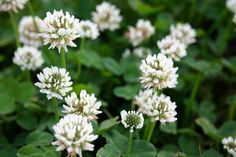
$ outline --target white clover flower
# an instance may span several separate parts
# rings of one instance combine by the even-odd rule
[[[152,105],[150,104],[146,104],[151,101],[148,101],[149,98],[150,100],[153,96],[154,94],[155,96],[155,91],[151,88],[150,89],[140,90],[138,95],[135,96],[133,102],[134,104],[138,106],[138,112],[140,112],[144,114],[144,115],[148,115],[151,109],[152,109]]]
[[[233,18],[233,21],[236,25],[236,13]]]
[[[65,68],[61,68],[55,67],[52,66],[51,68],[47,67],[42,70],[44,71],[38,74],[37,75],[37,76],[40,82],[35,83],[35,86],[39,87],[41,93],[45,93],[46,94],[48,99],[52,99],[54,97],[59,99],[63,99],[64,95],[65,97],[67,93],[72,90],[71,84],[72,85],[71,77],[69,76],[69,72],[67,72]]]
[[[169,122],[173,122],[177,120],[176,116],[177,112],[175,111],[176,107],[175,102],[171,102],[170,97],[163,94],[160,95],[160,96],[152,89],[146,89],[144,90],[139,92],[139,93],[134,99],[134,104],[138,106],[139,107],[138,111],[142,113],[151,117],[155,121],[159,121],[162,123]]]
[[[16,13],[20,10],[22,10],[27,2],[29,1],[27,0],[0,0],[0,11],[5,12],[14,11]]]
[[[139,58],[143,58],[147,57],[147,56],[152,54],[152,53],[151,49],[142,47],[137,47],[139,48],[135,48],[133,51],[134,56],[138,57]]]
[[[120,27],[120,23],[122,20],[122,16],[120,16],[120,11],[116,6],[112,5],[111,4],[107,2],[104,2],[97,6],[96,7],[96,12],[94,12],[92,13],[92,17],[93,21],[97,24],[99,29],[102,31],[106,30],[107,29],[111,31],[113,31],[119,28]]]
[[[231,137],[223,138],[222,142],[223,146],[223,148],[227,150],[229,154],[230,154],[234,157],[236,157],[236,139],[230,136]]]
[[[185,45],[186,47],[190,45],[191,44],[196,42],[196,31],[192,28],[190,24],[186,23],[186,24],[179,23],[176,25],[171,25],[170,29],[171,33],[171,36],[175,38]]]
[[[178,61],[183,57],[187,55],[186,49],[184,44],[180,42],[180,41],[176,39],[171,36],[166,36],[165,38],[160,41],[157,41],[157,44],[161,52],[162,53],[168,57],[176,61]]]
[[[153,26],[152,26],[150,21],[149,20],[145,20],[141,19],[137,21],[136,27],[129,26],[131,27],[128,28],[128,32],[125,34],[128,39],[132,44],[133,46],[137,46],[138,45],[152,36],[155,32],[155,30]]]
[[[45,45],[50,44],[49,48],[53,48],[57,47],[60,53],[61,48],[63,48],[66,52],[67,50],[67,46],[76,47],[76,44],[72,41],[80,37],[78,29],[79,27],[79,20],[72,15],[70,15],[68,11],[64,14],[62,10],[58,11],[54,10],[53,13],[47,12],[46,17],[41,23],[40,25],[41,29],[41,34],[39,35],[43,38],[44,44]]]
[[[19,38],[20,40],[23,44],[35,47],[37,47],[41,46],[42,43],[39,36],[39,33],[36,28],[34,23],[33,18],[32,16],[26,16],[22,18],[19,24]],[[39,26],[41,19],[37,16],[35,16],[35,21],[38,26]]]
[[[157,54],[159,55],[153,54],[155,55],[149,55],[146,59],[142,60],[140,67],[141,73],[142,73],[140,78],[141,84],[142,84],[144,88],[151,88],[151,87],[159,89],[168,88],[172,88],[176,87],[178,75],[176,72],[178,69],[178,68],[173,66],[173,62],[172,59],[168,58],[164,55],[161,53]]]
[[[97,119],[97,116],[95,115],[102,113],[99,109],[101,107],[102,103],[99,101],[97,101],[97,99],[94,94],[89,95],[85,90],[82,90],[80,93],[79,99],[76,94],[75,92],[71,93],[71,95],[66,97],[65,100],[67,104],[68,105],[63,105],[64,110],[63,112],[67,114],[72,114],[72,113],[76,114],[81,115],[88,118],[88,120],[92,120]]]
[[[120,112],[121,116],[121,122],[124,126],[125,128],[129,128],[129,129],[131,133],[135,130],[133,129],[141,129],[143,127],[144,119],[142,113],[140,113],[133,111],[128,111],[128,112],[124,110]]]
[[[41,51],[37,50],[36,48],[27,46],[23,46],[25,47],[21,47],[16,50],[13,59],[13,63],[14,63],[20,67],[22,71],[27,70],[36,70],[36,69],[41,67],[44,62],[43,58],[42,57]]]
[[[178,119],[175,117],[177,114],[176,110],[175,112],[176,106],[175,102],[171,102],[170,97],[163,94],[162,93],[159,97],[156,93],[148,100],[147,105],[151,104],[151,109],[148,114],[150,116],[156,121],[160,121],[161,123],[172,122],[176,121]]]
[[[62,151],[66,149],[68,153],[68,156],[73,156],[77,154],[81,157],[82,157],[82,151],[85,150],[89,151],[93,151],[94,147],[94,145],[90,143],[98,138],[98,136],[93,134],[93,128],[91,123],[88,123],[87,118],[80,115],[70,114],[69,114],[64,117],[60,119],[60,120],[57,124],[53,126],[53,129],[55,133],[54,135],[56,139],[56,141],[51,143],[56,146],[57,146],[57,151]]]
[[[99,31],[97,26],[98,25],[88,20],[84,20],[86,21],[80,21],[78,30],[79,30],[80,37],[83,38],[87,38],[96,39],[99,35]]]
[[[236,0],[227,0],[226,2],[226,6],[232,13],[236,13]]]

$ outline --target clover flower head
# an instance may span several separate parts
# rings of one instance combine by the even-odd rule
[[[156,93],[149,99],[147,104],[152,106],[151,109],[148,114],[150,116],[156,121],[160,121],[161,123],[172,122],[176,121],[178,119],[175,117],[177,114],[176,110],[175,112],[176,106],[175,102],[171,102],[170,97],[163,94],[162,93],[159,97]]]
[[[159,89],[168,88],[172,88],[176,87],[178,75],[176,72],[178,69],[173,66],[173,62],[172,59],[168,58],[164,55],[161,53],[157,54],[159,55],[153,54],[155,55],[148,55],[147,58],[142,60],[140,67],[141,73],[142,73],[140,78],[141,84],[142,84],[144,88],[151,88],[151,87]]]
[[[226,2],[226,6],[232,13],[236,13],[236,0],[227,0]]]
[[[234,157],[236,157],[236,138],[234,138],[230,136],[230,137],[223,138],[222,142],[224,150],[225,148],[229,154],[230,154]]]
[[[27,70],[36,70],[36,69],[41,67],[44,62],[43,58],[42,57],[41,51],[33,47],[25,46],[23,47],[21,47],[16,50],[13,59],[13,63],[14,63],[20,67],[22,71]]]
[[[86,21],[80,21],[79,28],[79,33],[81,38],[87,38],[96,39],[99,35],[99,31],[97,26],[98,25],[88,20],[84,20]]]
[[[107,29],[111,31],[113,31],[119,28],[120,27],[120,23],[122,20],[122,16],[120,14],[120,10],[115,6],[107,2],[104,2],[96,6],[96,11],[92,13],[92,17],[93,21],[97,24],[99,29],[102,31],[106,30]]]
[[[165,38],[159,41],[157,41],[157,44],[161,52],[162,53],[168,57],[176,61],[178,61],[183,57],[187,55],[186,49],[184,44],[182,43],[178,40],[171,36],[166,36]]]
[[[131,50],[128,48],[126,48],[123,53],[122,56],[124,58],[126,58],[130,56],[131,54]]]
[[[128,112],[124,110],[120,112],[121,116],[121,122],[124,126],[125,128],[129,128],[129,129],[131,133],[135,130],[133,129],[141,129],[143,127],[144,119],[142,115],[142,113],[139,113],[135,111],[128,111]]]
[[[48,99],[52,99],[54,97],[59,99],[63,99],[64,95],[65,97],[67,93],[72,90],[71,84],[72,85],[71,77],[69,76],[69,72],[67,72],[65,68],[61,68],[55,67],[52,66],[51,68],[47,67],[42,70],[44,71],[38,74],[37,73],[38,80],[39,78],[39,82],[35,83],[35,87],[36,86],[40,88],[40,92],[46,94]]]
[[[41,46],[42,43],[38,34],[39,34],[39,32],[35,26],[32,16],[26,16],[22,18],[19,24],[19,38],[20,40],[23,44],[35,47],[37,47]],[[37,25],[38,26],[39,26],[41,19],[37,16],[35,16],[35,21]]]
[[[8,12],[12,11],[16,13],[20,10],[22,10],[27,2],[29,0],[1,0],[0,3],[0,11],[4,12]]]
[[[155,32],[155,30],[153,26],[152,26],[150,21],[148,20],[141,19],[136,23],[136,27],[130,26],[129,25],[128,31],[125,35],[126,37],[133,46],[135,47],[152,36]]]
[[[175,38],[185,45],[187,47],[191,44],[195,43],[196,41],[196,31],[192,28],[190,24],[186,23],[185,24],[179,23],[176,25],[171,25],[170,29],[171,33],[171,36]]]
[[[75,18],[74,16],[69,14],[69,12],[64,13],[62,10],[58,11],[54,10],[53,13],[47,12],[45,18],[40,24],[41,31],[40,35],[43,39],[44,45],[50,44],[49,48],[53,48],[57,47],[60,53],[61,48],[62,48],[66,51],[68,51],[66,46],[75,47],[76,47],[76,44],[72,41],[80,37],[78,29],[79,27],[79,19]]]
[[[56,139],[57,140],[51,143],[56,146],[57,146],[57,151],[62,151],[66,149],[68,153],[68,156],[73,156],[77,154],[81,157],[82,157],[82,151],[85,150],[89,151],[93,151],[94,147],[94,145],[90,143],[98,138],[98,136],[93,134],[93,129],[92,124],[87,121],[87,118],[80,115],[70,114],[69,114],[61,118],[59,122],[53,126],[53,129],[55,133],[54,135]]]
[[[101,113],[102,112],[98,109],[101,107],[102,103],[99,101],[97,101],[97,99],[94,94],[91,94],[91,95],[86,92],[86,90],[82,90],[80,93],[79,98],[77,97],[76,93],[73,92],[73,93],[65,98],[67,105],[63,105],[64,110],[63,112],[67,114],[71,114],[71,113],[84,116],[84,117],[88,117],[86,118],[91,121],[92,120],[97,119],[97,115]]]

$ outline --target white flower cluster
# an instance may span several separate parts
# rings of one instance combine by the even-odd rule
[[[159,89],[168,88],[172,88],[176,87],[177,82],[178,74],[176,74],[178,68],[173,66],[173,62],[172,59],[168,58],[164,55],[161,53],[157,54],[159,55],[153,54],[155,55],[149,55],[146,59],[142,60],[140,67],[141,73],[142,76],[140,77],[141,83],[142,84],[144,88],[155,88]]]
[[[60,53],[61,48],[63,48],[66,52],[67,50],[67,46],[76,47],[76,44],[72,41],[80,37],[78,29],[79,27],[79,20],[72,15],[69,14],[69,12],[64,13],[62,10],[58,11],[54,10],[53,13],[47,12],[45,19],[41,22],[40,27],[40,31],[41,31],[40,35],[43,39],[44,43],[44,45],[50,44],[49,48],[53,48],[57,47]]]
[[[162,54],[166,55],[169,58],[174,59],[172,60],[178,61],[183,57],[187,55],[187,54],[186,50],[185,45],[175,38],[171,36],[166,36],[165,38],[160,41],[157,42],[157,44]]]
[[[63,68],[54,67],[52,66],[51,68],[47,67],[42,70],[44,71],[38,74],[37,75],[37,76],[40,82],[35,83],[35,86],[39,87],[41,93],[45,93],[46,94],[48,99],[52,99],[54,97],[59,99],[63,99],[64,95],[65,97],[67,93],[72,90],[71,84],[72,85],[71,77],[69,76],[69,72],[65,71],[67,70]]]
[[[159,95],[152,89],[145,89],[147,90],[140,91],[138,95],[136,97],[135,95],[134,104],[136,104],[139,108],[139,110],[138,111],[142,113],[151,117],[155,121],[160,121],[161,123],[172,122],[176,121],[178,119],[175,117],[177,114],[176,110],[175,112],[176,107],[175,102],[171,102],[170,97],[163,94]]]
[[[122,56],[125,58],[130,56],[132,54],[136,57],[142,59],[148,56],[149,55],[153,54],[152,53],[151,49],[143,47],[137,47],[139,48],[134,48],[132,52],[131,51],[130,49],[125,49],[125,50]]]
[[[67,114],[72,114],[72,113],[84,116],[85,118],[86,116],[88,120],[92,120],[97,119],[97,117],[96,115],[101,113],[101,111],[99,111],[99,109],[101,106],[101,102],[99,101],[97,101],[97,99],[94,94],[89,95],[85,90],[82,90],[80,93],[80,97],[78,98],[75,92],[71,93],[71,95],[66,97],[65,100],[67,104],[68,105],[63,105],[64,110],[63,112]]]
[[[230,154],[234,157],[236,157],[236,138],[230,137],[226,137],[228,138],[225,138],[222,140],[223,148],[227,150],[229,154]]]
[[[171,25],[170,30],[170,35],[174,38],[178,40],[186,46],[184,47],[188,47],[191,43],[192,44],[196,42],[196,31],[192,28],[190,24],[186,23],[185,24],[179,23],[176,25]]]
[[[144,123],[144,119],[142,113],[139,113],[135,111],[128,111],[128,112],[124,110],[120,112],[121,116],[121,122],[124,126],[125,128],[129,128],[129,129],[131,133],[135,130],[133,129],[140,129],[142,128]]]
[[[53,126],[53,129],[55,133],[56,141],[51,144],[58,146],[57,147],[57,151],[61,151],[66,149],[68,153],[68,156],[73,156],[77,154],[81,157],[82,157],[82,151],[84,150],[93,151],[94,147],[94,145],[90,143],[98,138],[98,136],[93,134],[93,129],[92,124],[88,122],[87,118],[80,115],[70,114],[69,114],[64,117],[60,119],[60,120],[57,124]]]
[[[96,7],[96,11],[92,13],[92,17],[93,21],[97,24],[99,29],[102,31],[106,30],[107,29],[111,31],[113,31],[119,28],[120,26],[120,22],[122,21],[122,17],[120,15],[120,11],[116,6],[112,5],[111,4],[107,2],[104,2],[97,6]]]
[[[232,13],[236,13],[236,0],[227,0],[226,2],[226,6]]]
[[[138,45],[149,38],[155,33],[155,29],[154,28],[149,20],[145,20],[141,19],[136,23],[136,27],[129,26],[131,27],[128,28],[128,32],[125,34],[128,39],[130,43],[132,43],[133,46],[137,46]]]
[[[40,38],[38,34],[40,34],[39,33],[36,28],[34,23],[33,18],[32,16],[26,16],[22,18],[19,24],[19,39],[23,44],[35,47],[39,47],[42,44]],[[38,26],[39,26],[41,19],[37,16],[35,16],[35,21],[37,25]]]
[[[12,11],[14,12],[18,12],[18,11],[23,9],[25,5],[28,1],[29,0],[0,0],[0,11],[4,12],[8,12]]]
[[[41,67],[44,62],[44,61],[42,57],[41,51],[40,51],[33,47],[25,46],[17,49],[15,53],[13,58],[13,62],[21,68],[21,70],[36,70],[36,69]]]
[[[87,38],[96,39],[99,35],[99,31],[97,26],[98,25],[88,20],[84,20],[86,21],[80,21],[78,30],[81,38]]]

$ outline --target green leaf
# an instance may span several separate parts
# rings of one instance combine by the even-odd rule
[[[177,133],[177,126],[176,122],[172,122],[174,123],[164,123],[166,124],[161,123],[160,130],[166,133],[175,134]]]
[[[157,156],[158,157],[174,157],[175,155],[175,153],[173,152],[164,151],[160,151]]]
[[[114,148],[112,144],[106,144],[105,146],[99,149],[96,155],[96,157],[120,157],[119,151],[118,153],[115,148]]]
[[[16,90],[15,97],[16,101],[20,101],[19,102],[23,103],[27,101],[29,101],[29,100],[36,92],[36,90],[34,86],[31,82],[25,82],[18,84],[18,87],[17,85],[15,92]]]
[[[124,86],[116,87],[113,92],[114,92],[114,94],[118,97],[125,98],[123,99],[130,100],[138,93],[139,89],[139,85],[128,85]]]
[[[214,149],[209,149],[211,150],[204,151],[202,155],[200,156],[203,157],[223,157],[218,151]]]
[[[17,151],[16,148],[11,145],[6,145],[2,148],[0,148],[0,153],[1,157],[14,157],[15,156]]]
[[[236,57],[232,57],[227,59],[223,58],[222,57],[221,61],[223,65],[224,66],[231,71],[231,72],[236,73]]]
[[[120,118],[119,117],[115,117],[107,120],[104,120],[99,126],[98,131],[97,129],[98,134],[102,134],[101,133],[108,130],[120,122],[116,121]]]
[[[23,128],[27,130],[31,130],[35,128],[37,125],[37,120],[34,113],[27,111],[23,112],[22,111],[17,119],[17,121],[16,121],[18,125],[19,125]]]
[[[17,157],[44,157],[43,152],[42,150],[33,145],[27,145],[25,146],[20,148],[17,152]]]
[[[12,97],[6,93],[1,92],[0,95],[0,114],[7,114],[12,113],[15,109],[15,105],[13,97]]]
[[[149,142],[142,140],[134,140],[132,146],[131,157],[155,157],[157,152],[156,153],[156,149],[154,145]]]
[[[105,58],[103,59],[104,65],[110,72],[111,72],[116,75],[121,75],[122,73],[123,72],[121,67],[117,61],[112,58]]]
[[[50,134],[46,132],[42,132],[36,131],[37,132],[33,132],[30,134],[29,135],[26,140],[26,143],[29,144],[35,145],[38,146],[43,146],[50,145],[53,140],[53,136]]]
[[[215,110],[215,106],[212,101],[208,100],[205,100],[201,102],[200,107],[197,108],[197,110],[199,117],[203,117],[206,118],[212,122],[215,122],[216,118],[216,115],[214,111]]]
[[[226,122],[221,126],[219,130],[219,134],[223,137],[232,136],[236,135],[236,122],[234,121],[230,121]]]
[[[204,133],[210,137],[215,140],[220,140],[221,138],[218,133],[218,130],[213,125],[210,121],[205,118],[201,117],[202,118],[197,118],[196,121],[197,124],[203,129]]]
[[[182,150],[185,154],[192,155],[199,155],[198,146],[197,142],[192,138],[188,136],[180,136],[178,140],[178,143],[181,149],[181,152]]]

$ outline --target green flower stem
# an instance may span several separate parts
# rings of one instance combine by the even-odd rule
[[[16,45],[16,47],[20,47],[19,37],[18,32],[18,26],[16,22],[16,18],[14,13],[10,11],[9,13],[11,22],[15,37]]]
[[[66,64],[65,55],[65,50],[63,49],[62,48],[60,54],[61,52],[61,66],[64,68],[66,68]]]
[[[144,131],[143,138],[144,140],[147,139],[147,136],[151,122],[151,117],[148,117],[148,121]]]
[[[57,123],[59,120],[59,114],[58,103],[56,98],[53,98],[53,102],[55,114],[55,119]]]
[[[126,157],[130,157],[130,155],[132,147],[132,134],[129,130],[128,143],[128,145],[126,153]]]
[[[31,75],[29,70],[25,70],[26,80],[31,81]]]
[[[185,120],[189,120],[190,118],[190,114],[194,104],[197,92],[200,84],[202,80],[202,75],[199,71],[199,74],[197,76],[193,87],[191,93],[188,103],[186,107],[185,114]]]
[[[79,58],[78,58],[77,62],[78,66],[77,65],[78,79],[79,79],[81,71],[81,62]],[[83,53],[84,49],[85,39],[83,38],[81,38],[80,50],[79,53]]]
[[[156,123],[157,122],[152,122],[151,120],[151,123],[149,127],[149,129],[146,140],[149,141],[150,141],[155,127]]]
[[[229,109],[228,121],[229,120],[234,120],[236,109],[236,104],[234,101],[233,105],[232,103]]]

